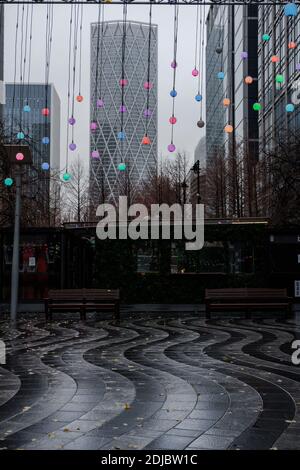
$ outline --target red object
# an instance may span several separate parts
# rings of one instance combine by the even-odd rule
[[[42,110],[42,114],[43,116],[47,116],[51,113],[50,112],[48,108],[43,108]]]
[[[169,120],[170,124],[174,125],[177,121],[176,117],[173,116],[169,118]]]
[[[296,43],[292,41],[288,43],[288,48],[291,49],[295,49],[297,45],[296,44]]]
[[[271,60],[274,64],[275,63],[279,62],[279,57],[275,55],[274,54],[271,58]]]
[[[149,137],[148,136],[144,136],[142,140],[142,144],[145,145],[150,145],[151,142]]]
[[[144,84],[144,88],[147,90],[149,90],[153,88],[153,83],[149,82],[145,82]]]
[[[126,79],[120,79],[119,84],[121,85],[119,86],[124,86],[128,85],[128,80]]]
[[[77,102],[82,102],[83,100],[83,96],[82,95],[78,95],[76,98]]]

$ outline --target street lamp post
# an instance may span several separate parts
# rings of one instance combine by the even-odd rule
[[[5,146],[10,163],[15,166],[15,180],[16,186],[15,205],[14,226],[13,249],[12,267],[11,276],[11,308],[10,314],[11,326],[15,328],[18,308],[19,276],[19,259],[20,237],[21,202],[21,183],[22,179],[21,172],[21,166],[23,165],[32,163],[32,159],[30,150],[28,146],[11,144]]]
[[[193,166],[192,169],[192,170],[197,176],[197,204],[200,204],[201,200],[200,189],[200,163],[198,159]]]
[[[15,173],[16,183],[15,210],[14,221],[13,255],[12,261],[11,282],[11,323],[14,328],[16,323],[18,302],[19,274],[19,250],[20,228],[21,206],[21,170],[18,166]]]
[[[181,186],[183,190],[183,204],[186,204],[186,191],[188,187],[188,186],[185,180],[184,180],[182,184],[181,185]]]

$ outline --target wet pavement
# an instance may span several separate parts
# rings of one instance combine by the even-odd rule
[[[127,315],[119,327],[109,321],[90,318],[85,324],[74,315],[65,316],[51,324],[45,324],[41,316],[21,317],[17,330],[12,332],[7,322],[0,322],[1,339],[5,341],[7,352],[7,364],[0,366],[0,449],[191,449],[300,449],[300,367],[291,363],[291,343],[300,336],[300,318],[286,321],[270,317],[263,319],[215,319],[208,321],[196,314],[167,312]]]

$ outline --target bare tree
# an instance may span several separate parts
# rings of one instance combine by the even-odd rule
[[[78,222],[87,221],[88,217],[88,213],[89,193],[88,194],[89,184],[85,168],[79,156],[77,158],[72,164],[70,168],[71,179],[62,186],[62,202],[63,220],[68,221],[74,221]]]

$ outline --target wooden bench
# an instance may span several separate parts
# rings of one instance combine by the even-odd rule
[[[245,311],[247,317],[251,317],[251,311],[256,310],[278,310],[287,311],[290,315],[292,312],[292,299],[288,297],[286,289],[260,288],[230,288],[226,289],[205,289],[206,318],[211,318],[211,312],[229,310],[231,311],[236,310]]]
[[[93,311],[112,310],[114,313],[114,320],[119,321],[120,319],[120,309],[119,311],[120,297],[119,290],[99,289],[64,289],[60,290],[49,290],[48,297],[44,299],[45,305],[45,309],[46,321],[52,321],[52,315],[54,311],[75,311],[80,313],[81,320],[86,320],[86,311]]]

